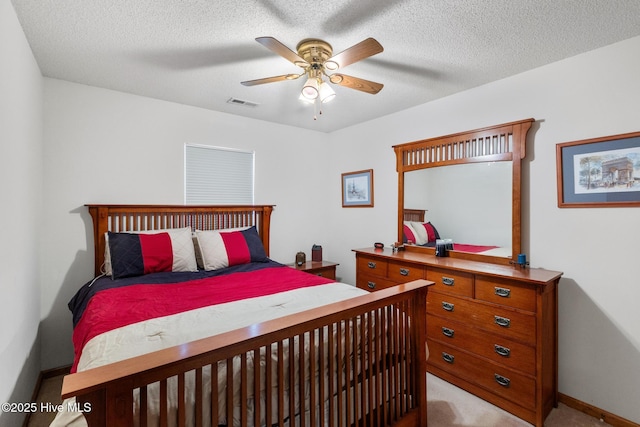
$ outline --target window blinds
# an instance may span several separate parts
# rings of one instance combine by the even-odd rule
[[[217,147],[185,144],[185,204],[254,204],[254,152],[249,152]]]

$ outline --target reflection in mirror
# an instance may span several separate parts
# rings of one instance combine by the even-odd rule
[[[454,242],[454,250],[448,254],[452,257],[501,264],[512,264],[521,250],[521,162],[526,154],[526,139],[534,118],[411,142],[393,146],[396,156],[396,169],[398,173],[398,242],[404,242],[405,220],[418,221],[425,219],[432,222],[441,238],[450,239]],[[436,239],[432,226],[417,227],[416,244]],[[404,250],[428,254],[436,254],[434,248],[408,244]]]
[[[454,250],[509,258],[512,254],[512,231],[511,227],[512,209],[512,161],[502,162],[470,163],[423,169],[406,172],[404,178],[404,208],[426,210],[425,221],[431,222],[438,232],[441,238],[451,238],[454,243]]]

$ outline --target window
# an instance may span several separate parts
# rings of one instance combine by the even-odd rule
[[[185,204],[254,204],[254,152],[250,152],[218,147],[185,144]]]

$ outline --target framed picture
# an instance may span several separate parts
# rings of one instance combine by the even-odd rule
[[[577,207],[625,207],[640,206],[640,132],[556,144],[558,206],[562,208]]]
[[[373,169],[369,169],[361,171],[345,173],[342,174],[342,207],[373,207],[374,203],[373,194]]]

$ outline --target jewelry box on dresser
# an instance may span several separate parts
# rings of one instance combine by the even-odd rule
[[[434,281],[427,296],[427,341],[429,349],[428,372],[476,395],[539,427],[558,402],[558,286],[562,272],[528,267],[528,263],[517,264],[521,251],[521,162],[526,154],[526,138],[535,120],[529,119],[394,146],[398,175],[398,245],[402,250],[368,248],[356,250],[356,286],[373,291],[417,279]],[[434,238],[453,238],[453,248],[446,257],[436,256]],[[417,235],[407,239],[406,227],[414,231],[427,223],[424,239]]]

